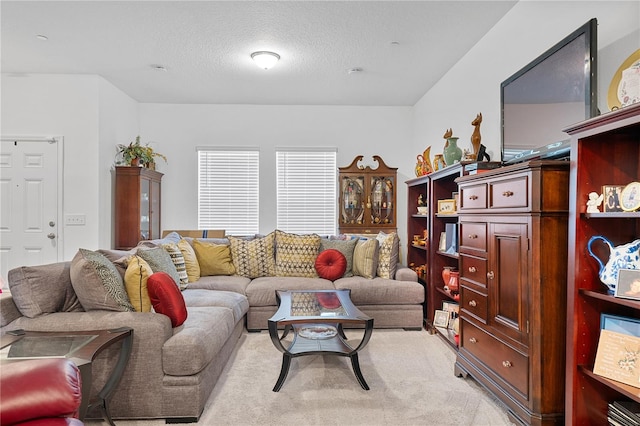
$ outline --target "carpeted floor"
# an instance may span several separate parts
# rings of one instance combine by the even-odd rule
[[[307,356],[294,359],[288,376],[280,392],[274,393],[272,389],[279,374],[282,354],[274,348],[267,332],[244,334],[209,399],[198,425],[488,425],[511,425],[504,408],[487,393],[471,378],[464,379],[453,376],[454,353],[438,336],[430,335],[425,331],[374,330],[370,343],[360,354],[360,364],[362,372],[371,389],[367,392],[360,387],[354,375],[348,358],[332,356]],[[159,426],[165,424],[162,420],[135,421],[116,420],[117,426]],[[348,330],[347,335],[350,340],[357,341],[362,332]],[[89,421],[90,426],[107,425],[107,422]]]

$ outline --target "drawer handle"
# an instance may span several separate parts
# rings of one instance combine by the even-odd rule
[[[505,197],[510,197],[514,195],[514,192],[510,191],[506,191],[501,194]]]
[[[512,367],[512,363],[510,361],[506,360],[502,362],[503,367],[508,368]]]
[[[468,237],[470,239],[477,239],[478,237],[478,235],[474,234],[469,234]]]
[[[478,198],[478,196],[476,195],[473,195],[469,196],[469,199],[472,200],[477,200]]]
[[[470,343],[475,343],[473,344],[477,343],[477,341],[475,337],[474,339],[473,337],[469,339]]]
[[[471,265],[468,269],[469,272],[471,273],[475,273],[477,271],[476,267],[472,266]]]
[[[487,277],[492,280],[492,278],[493,280],[495,275],[493,271],[490,271],[487,273]]]
[[[476,307],[477,306],[477,302],[474,300],[470,300],[468,303],[468,305],[472,307]]]

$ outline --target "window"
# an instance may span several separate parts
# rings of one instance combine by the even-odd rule
[[[242,149],[226,148],[198,147],[198,229],[224,229],[228,235],[252,235],[259,232],[259,149]]]
[[[331,235],[336,233],[336,225],[337,221],[336,212],[337,207],[336,190],[337,181],[336,150],[323,148],[318,150],[310,149],[301,150],[289,149],[278,149],[276,153],[277,169],[277,227],[283,231],[295,233],[316,233],[322,235]]]

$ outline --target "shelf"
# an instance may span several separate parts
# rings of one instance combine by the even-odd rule
[[[451,213],[445,214],[437,213],[435,216],[439,218],[453,218],[457,219],[458,218],[458,214],[456,213]]]
[[[580,288],[579,293],[585,296],[604,301],[614,304],[630,307],[636,309],[640,309],[640,302],[629,299],[620,298],[606,293],[596,291],[581,289]]]
[[[455,259],[458,259],[459,257],[459,253],[455,253],[453,254],[441,251],[437,251],[436,253],[443,256],[448,257]]]
[[[581,372],[601,383],[635,401],[640,403],[640,388],[638,388],[597,375],[593,371],[592,367],[590,367],[583,365],[579,365],[578,367]]]
[[[601,212],[599,213],[581,213],[581,217],[582,216],[589,219],[613,219],[617,218],[632,219],[640,219],[640,212]]]
[[[414,214],[412,214],[411,217],[418,218],[428,218],[428,215]]]
[[[457,348],[458,344],[455,340],[455,333],[450,329],[442,327],[434,326],[433,328],[436,330],[437,334],[441,336],[448,343],[454,347]]]
[[[411,247],[422,250],[427,250],[427,246],[425,245],[419,245],[411,244]]]
[[[439,287],[435,287],[436,291],[455,301],[459,301],[459,293],[455,294],[455,295],[448,291],[444,290],[444,288]]]

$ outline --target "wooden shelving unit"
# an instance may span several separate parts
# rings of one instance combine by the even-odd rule
[[[566,424],[607,424],[608,404],[618,400],[632,400],[640,403],[640,388],[625,385],[594,374],[593,369],[600,332],[601,313],[640,318],[640,302],[617,298],[608,294],[605,285],[600,282],[598,275],[599,264],[587,253],[587,242],[593,235],[603,235],[617,245],[632,241],[640,236],[640,213],[586,213],[586,201],[590,192],[601,193],[603,185],[624,185],[634,181],[640,181],[640,103],[583,122],[564,130],[572,136],[571,154],[568,275],[567,310],[566,387]],[[609,254],[602,252],[604,259]]]

